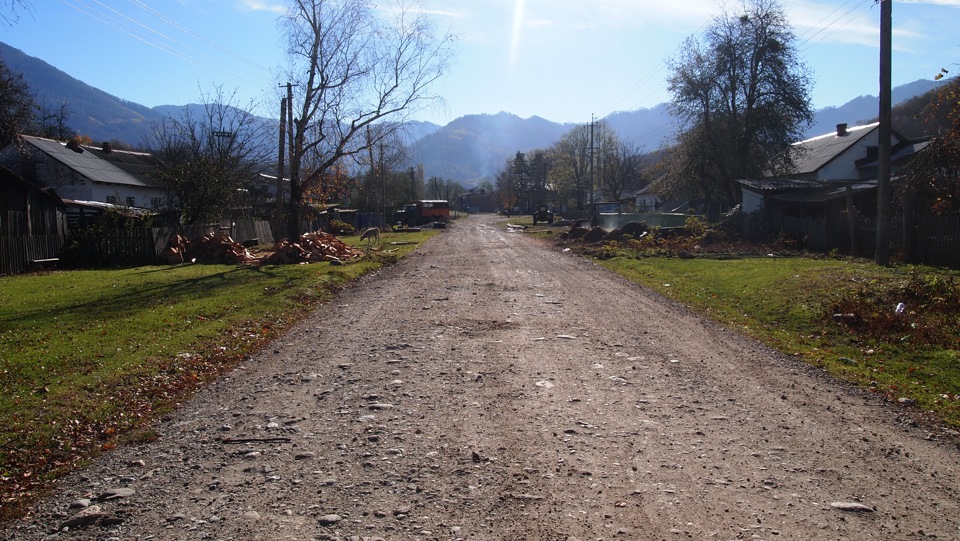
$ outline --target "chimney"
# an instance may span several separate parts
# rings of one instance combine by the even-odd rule
[[[67,148],[77,153],[82,153],[84,152],[79,143],[75,139],[71,139],[71,140],[67,142],[66,147]]]
[[[848,127],[847,123],[841,123],[836,125],[836,132],[838,137],[841,137],[847,135],[847,127]]]
[[[112,146],[110,142],[103,142],[102,144],[102,148],[103,152],[108,153],[112,152]]]

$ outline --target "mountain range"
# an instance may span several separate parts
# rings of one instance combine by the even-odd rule
[[[407,130],[408,138],[407,154],[413,163],[422,164],[427,177],[437,177],[457,181],[472,188],[482,179],[492,179],[516,153],[549,147],[575,125],[554,122],[535,116],[524,119],[510,113],[465,115],[443,126],[427,122],[417,122]],[[80,134],[88,135],[93,141],[119,141],[134,146],[145,146],[152,124],[177,113],[179,106],[164,105],[151,108],[119,98],[84,83],[41,60],[0,42],[0,57],[14,73],[22,73],[38,103],[51,111],[65,103],[70,114],[66,123]],[[651,152],[667,144],[676,130],[676,119],[669,115],[669,104],[660,104],[652,108],[612,113],[603,119],[622,139],[633,142],[641,149]],[[828,133],[841,123],[856,125],[876,118],[880,100],[874,96],[860,96],[842,105],[820,109],[806,132],[807,137]],[[927,92],[940,83],[928,80],[920,80],[893,89],[891,99],[896,104]]]

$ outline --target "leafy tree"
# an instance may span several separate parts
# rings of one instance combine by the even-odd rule
[[[287,221],[288,235],[292,238],[299,235],[300,214],[304,191],[320,181],[328,169],[343,159],[362,153],[366,145],[377,144],[380,139],[399,129],[406,117],[439,99],[428,92],[430,86],[445,72],[449,56],[450,36],[437,37],[424,12],[409,4],[399,3],[391,12],[393,20],[385,20],[368,0],[291,0],[284,21],[291,64],[289,73],[292,84],[293,138],[290,150],[291,190]],[[382,124],[372,140],[363,138],[368,126]],[[309,170],[304,167],[308,161],[312,164]]]
[[[511,162],[508,161],[505,167],[496,174],[495,181],[495,190],[501,202],[502,207],[511,212],[518,204],[518,199],[515,178],[511,171]]]
[[[661,188],[666,193],[676,195],[694,195],[731,204],[739,199],[735,180],[788,171],[792,163],[791,144],[800,139],[804,128],[812,119],[813,113],[809,97],[810,79],[797,54],[794,35],[789,26],[783,9],[776,0],[746,0],[737,14],[725,12],[713,19],[702,42],[692,37],[686,40],[678,57],[669,62],[672,74],[667,78],[673,112],[683,121],[685,128],[678,136],[677,143]]]
[[[531,211],[531,194],[530,167],[525,154],[518,151],[515,156],[510,169],[514,191],[517,197],[517,204],[520,208],[520,213],[525,213]]]
[[[248,111],[234,105],[235,94],[225,95],[220,87],[212,93],[201,97],[204,104],[202,113],[195,113],[189,108],[184,109],[179,117],[168,117],[153,127],[149,143],[152,152],[159,162],[157,175],[168,194],[168,205],[180,212],[183,222],[190,224],[219,220],[243,205],[245,191],[259,172],[260,165],[273,157],[272,145],[273,131],[260,119]]]
[[[908,164],[902,171],[905,181],[905,187],[901,196],[909,203],[922,206],[933,214],[950,214],[960,212],[960,79],[955,79],[939,90],[935,105],[930,108],[931,116],[929,122],[938,124],[940,134]],[[945,110],[947,114],[943,115],[936,114]]]
[[[0,148],[4,147],[13,141],[17,135],[27,130],[33,122],[36,106],[28,85],[24,80],[22,74],[13,73],[1,59],[0,62]]]
[[[532,152],[532,157],[529,164],[531,211],[541,204],[545,204],[552,199],[551,194],[549,177],[551,166],[549,155],[546,151],[537,149]]]

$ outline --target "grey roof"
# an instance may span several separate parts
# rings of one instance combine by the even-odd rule
[[[816,172],[879,127],[879,123],[868,124],[869,125],[851,127],[847,129],[845,135],[839,136],[834,132],[798,142],[793,144],[795,151],[793,174],[804,174]]]
[[[932,140],[929,140],[912,142],[904,145],[891,154],[890,159],[891,163],[896,163],[902,160],[913,156],[931,144]],[[870,167],[876,167],[879,163],[878,158],[861,163],[858,161],[857,166],[861,168]]]
[[[840,183],[832,182],[830,183],[819,183],[820,188],[813,190],[805,190],[771,195],[771,199],[783,202],[802,203],[822,203],[846,197],[846,187],[845,183]],[[877,182],[874,180],[854,183],[851,187],[854,194],[866,191],[877,189]]]
[[[157,187],[156,183],[150,180],[145,173],[145,167],[140,157],[136,157],[139,153],[129,153],[121,151],[115,151],[110,154],[124,154],[116,160],[105,159],[102,152],[90,151],[89,147],[81,147],[84,152],[77,152],[68,148],[64,144],[54,140],[30,136],[22,136],[23,140],[49,156],[92,181],[104,183],[143,187]]]
[[[738,183],[755,191],[771,193],[805,189],[810,188],[818,188],[823,186],[823,182],[811,180],[793,179],[737,179]]]

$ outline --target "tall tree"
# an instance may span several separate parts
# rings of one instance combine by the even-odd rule
[[[604,165],[599,178],[599,184],[609,195],[613,201],[619,201],[623,196],[625,192],[638,189],[642,184],[642,172],[646,164],[643,152],[634,144],[618,140],[613,147],[605,150],[601,161]]]
[[[514,191],[517,197],[517,204],[520,208],[520,213],[526,213],[531,211],[531,197],[530,166],[525,154],[518,151],[515,156],[511,164],[510,169]]]
[[[590,125],[584,124],[576,126],[562,136],[553,148],[556,157],[555,172],[557,184],[569,187],[569,196],[574,202],[575,208],[582,211],[585,207],[589,192],[590,166]]]
[[[668,88],[672,95],[672,112],[683,121],[684,128],[679,135],[662,188],[667,193],[699,196],[733,205],[739,198],[735,180],[788,171],[792,163],[791,144],[799,139],[813,116],[809,95],[811,80],[797,53],[794,36],[781,6],[776,0],[746,0],[738,13],[725,12],[713,19],[702,42],[692,37],[686,40],[679,55],[669,63],[672,73],[668,79]]]
[[[940,125],[940,134],[901,171],[905,180],[900,196],[911,201],[920,210],[938,215],[960,213],[960,78],[956,78],[945,85],[938,91],[932,115],[941,114],[944,118],[930,117],[929,122]]]
[[[22,74],[13,73],[0,58],[0,148],[4,147],[13,141],[17,135],[27,130],[33,124],[36,106],[28,84],[24,80]]]
[[[290,149],[291,193],[287,224],[290,238],[298,236],[304,190],[318,182],[329,168],[343,159],[363,152],[365,145],[378,143],[362,137],[368,126],[380,123],[384,128],[376,132],[376,138],[385,137],[402,126],[403,121],[411,114],[439,100],[429,92],[430,86],[444,74],[449,58],[450,36],[437,36],[424,11],[402,0],[389,9],[392,20],[385,20],[369,0],[291,0],[284,21],[291,64],[289,74],[293,87],[293,141]],[[309,159],[314,165],[308,172],[303,166]]]
[[[263,163],[273,158],[272,131],[263,120],[249,112],[253,104],[246,110],[235,105],[235,94],[227,95],[219,87],[212,93],[202,96],[203,113],[193,113],[189,107],[184,109],[179,117],[168,117],[154,126],[148,143],[152,152],[159,161],[158,178],[168,193],[168,205],[180,212],[184,222],[190,224],[221,219],[242,202],[244,191],[254,179]]]

